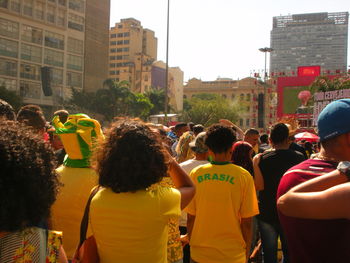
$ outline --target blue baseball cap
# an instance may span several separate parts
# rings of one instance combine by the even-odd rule
[[[350,99],[339,99],[341,100],[334,101],[327,105],[322,111],[319,115],[317,123],[318,130],[318,134],[320,138],[320,141],[322,141],[333,138],[342,134],[350,132]]]

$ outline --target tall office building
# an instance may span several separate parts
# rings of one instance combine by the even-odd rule
[[[123,19],[113,27],[110,30],[109,70],[109,78],[121,81],[125,80],[129,82],[131,90],[137,92],[144,92],[144,88],[142,85],[143,72],[151,70],[149,66],[157,59],[157,39],[153,31],[142,27],[140,21],[133,18],[126,18],[128,19]]]
[[[298,66],[320,65],[322,71],[335,71],[337,70],[346,71],[347,65],[348,31],[348,24],[349,12],[339,12],[337,13],[321,13],[299,14],[284,16],[273,17],[273,28],[271,32],[271,48],[272,48],[270,64],[270,71],[275,72],[291,72],[296,71]]]
[[[71,87],[92,91],[101,88],[104,80],[108,79],[108,55],[109,21],[110,0],[0,0],[0,85],[4,85],[9,89],[15,91],[23,97],[25,103],[32,103],[40,105],[48,110],[59,107],[60,98],[69,98]],[[41,83],[41,69],[44,65],[51,68],[51,85],[54,95],[47,97],[43,95]]]

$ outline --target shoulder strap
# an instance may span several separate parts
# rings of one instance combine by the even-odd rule
[[[88,227],[88,223],[90,206],[91,201],[100,189],[100,187],[98,186],[94,188],[90,195],[86,205],[83,217],[81,222],[80,229],[80,238],[79,247],[81,246],[86,239],[86,235]]]

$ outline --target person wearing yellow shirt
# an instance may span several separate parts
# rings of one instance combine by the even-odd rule
[[[252,176],[245,169],[230,163],[232,152],[232,144],[237,140],[232,128],[225,126],[216,124],[209,127],[206,135],[205,142],[209,149],[209,153],[212,157],[212,163],[201,166],[192,170],[190,175],[196,187],[196,193],[194,198],[185,210],[188,214],[188,230],[190,237],[191,253],[191,257],[194,262],[203,263],[246,263],[248,256],[252,233],[252,217],[259,214],[256,193]]]
[[[97,152],[96,161],[96,169],[99,175],[99,184],[102,188],[93,198],[90,205],[88,236],[93,235],[97,245],[100,263],[113,263],[117,262],[138,263],[142,262],[167,263],[168,223],[170,219],[178,220],[182,209],[188,204],[194,195],[195,191],[194,185],[189,177],[165,149],[158,134],[146,125],[136,121],[124,120],[113,124],[106,134],[106,139]],[[176,189],[158,184],[168,173]]]
[[[92,188],[97,185],[98,177],[95,171],[91,168],[90,157],[98,140],[103,140],[103,136],[99,122],[90,118],[84,114],[73,114],[68,116],[68,119],[63,123],[58,115],[53,118],[52,123],[55,129],[55,133],[59,136],[67,153],[63,163],[60,167],[56,169],[62,186],[53,205],[52,209],[51,218],[52,226],[64,233],[63,240],[63,246],[67,254],[68,259],[71,260],[79,242],[80,230],[80,223],[84,213],[85,206]]]

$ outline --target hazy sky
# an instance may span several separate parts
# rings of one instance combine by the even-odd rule
[[[264,54],[257,49],[270,45],[270,32],[272,28],[272,17],[282,15],[319,12],[333,12],[350,11],[350,0],[294,0],[290,1],[282,0],[245,0],[241,1],[235,0],[170,0],[170,30],[169,53],[169,66],[178,66],[184,71],[185,77],[184,82],[193,77],[205,80],[214,80],[218,77],[241,78],[249,76],[253,70],[262,70],[264,66]],[[153,30],[158,38],[158,59],[165,61],[166,53],[166,22],[167,0],[111,0],[111,27],[122,18],[132,17],[140,21],[143,27]],[[350,55],[348,50],[348,65]]]

